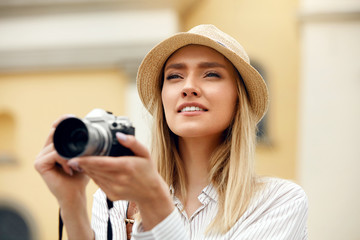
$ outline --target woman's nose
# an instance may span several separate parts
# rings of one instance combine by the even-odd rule
[[[191,96],[199,96],[199,92],[197,90],[193,89],[184,89],[182,93],[183,98],[184,97]]]
[[[198,97],[202,94],[201,93],[199,86],[196,85],[195,79],[186,79],[186,82],[182,90],[182,96],[185,97],[189,97],[191,96]]]

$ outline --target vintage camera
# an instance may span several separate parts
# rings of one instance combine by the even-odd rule
[[[134,135],[135,129],[130,122],[127,117],[115,116],[113,114],[102,109],[95,109],[88,113],[84,119],[73,117],[68,118],[60,122],[55,131],[53,139],[54,146],[59,155],[66,159],[70,159],[74,157],[83,156],[127,156],[134,155],[131,150],[121,145],[116,138],[116,133],[121,132],[128,135]]]

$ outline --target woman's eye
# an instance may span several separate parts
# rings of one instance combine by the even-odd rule
[[[171,74],[167,76],[166,79],[167,80],[169,80],[181,78],[181,76],[177,74]]]
[[[207,72],[205,76],[207,77],[211,77],[220,78],[220,74],[213,72],[209,72],[208,74]]]

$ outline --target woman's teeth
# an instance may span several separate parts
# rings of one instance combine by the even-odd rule
[[[204,109],[198,107],[192,106],[191,107],[189,106],[184,108],[180,111],[183,112],[187,112],[200,111],[204,111]]]

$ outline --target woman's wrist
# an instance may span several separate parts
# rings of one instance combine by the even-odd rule
[[[156,190],[152,191],[149,197],[137,203],[140,213],[142,220],[142,226],[145,231],[149,231],[167,217],[174,209],[174,205],[169,190],[167,186],[163,181],[158,186]]]
[[[88,215],[87,208],[86,195],[78,192],[78,195],[71,198],[65,200],[59,201],[60,209],[60,213],[64,223],[69,239],[94,239],[94,234],[92,230]]]
[[[73,191],[70,195],[62,196],[61,198],[57,198],[59,205],[61,209],[73,208],[77,207],[77,205],[86,205],[86,192],[84,191]]]

